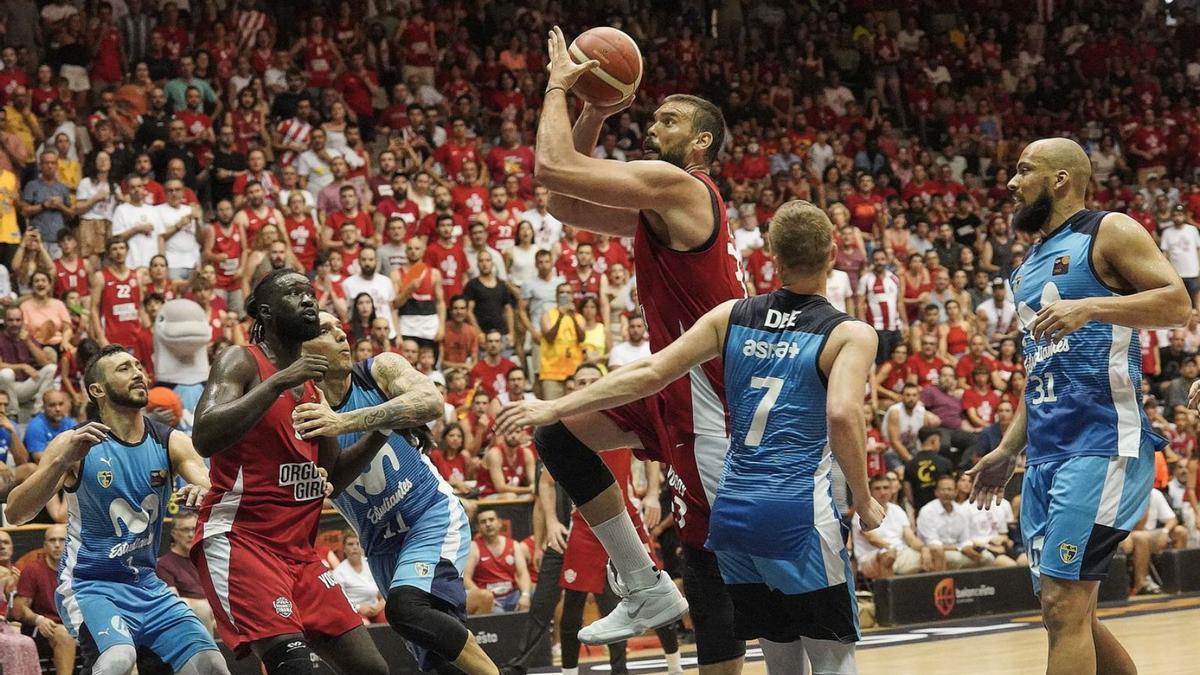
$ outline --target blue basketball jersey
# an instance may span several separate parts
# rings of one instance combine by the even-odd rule
[[[400,434],[391,432],[387,441],[361,475],[333,500],[335,507],[359,534],[365,550],[371,554],[398,549],[404,540],[404,536],[421,515],[438,503],[454,499],[453,490],[441,477],[425,455]],[[344,401],[334,409],[346,412],[382,404],[388,399],[371,375],[373,357],[352,366],[351,385]],[[345,449],[362,438],[362,432],[339,435],[338,442]]]
[[[710,521],[709,548],[769,556],[797,556],[811,551],[814,529],[838,520],[832,498],[826,412],[826,379],[819,367],[819,356],[832,330],[850,317],[832,307],[825,298],[815,295],[801,295],[783,289],[736,302],[730,316],[723,356],[728,411],[731,419],[731,440]]]
[[[1137,458],[1145,442],[1156,445],[1159,438],[1151,431],[1141,404],[1141,374],[1139,334],[1128,327],[1093,321],[1053,344],[1046,338],[1035,341],[1028,331],[1039,309],[1059,300],[1117,296],[1122,292],[1104,284],[1092,267],[1091,251],[1101,223],[1107,212],[1080,210],[1049,235],[1032,246],[1020,267],[1013,271],[1011,282],[1022,332],[1022,349],[1028,378],[1025,391],[1027,421],[1027,464],[1031,465],[1078,456],[1119,456]]]
[[[127,444],[111,436],[92,448],[80,464],[78,484],[65,492],[68,511],[67,537],[59,568],[60,581],[68,582],[73,579],[140,583],[155,575],[162,523],[173,488],[173,484],[168,445],[171,428],[147,417],[145,421],[146,435],[137,443]]]

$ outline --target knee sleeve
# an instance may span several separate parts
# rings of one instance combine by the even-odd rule
[[[132,671],[137,661],[137,650],[132,644],[122,644],[110,647],[102,652],[97,658],[91,669],[92,675],[126,675]]]
[[[205,650],[194,655],[187,661],[179,672],[179,675],[228,675],[229,671],[224,659],[219,651]]]
[[[385,615],[390,625],[404,638],[453,662],[459,657],[470,636],[469,631],[458,618],[434,606],[436,599],[428,593],[412,587],[403,586],[389,591],[385,609]]]
[[[263,654],[261,660],[268,675],[334,675],[334,671],[317,657],[304,640],[300,639],[282,641]]]
[[[546,468],[569,495],[575,504],[582,505],[589,502],[615,482],[613,476],[597,453],[577,439],[560,421],[552,425],[538,428],[534,435],[535,446]]]

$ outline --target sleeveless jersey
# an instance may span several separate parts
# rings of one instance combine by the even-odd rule
[[[497,596],[505,596],[516,590],[515,580],[516,576],[514,541],[511,537],[504,537],[504,544],[500,553],[496,556],[491,552],[481,535],[475,538],[473,542],[477,549],[479,561],[474,570],[473,581],[479,587],[490,591]]]
[[[439,503],[455,500],[453,489],[441,477],[427,457],[400,434],[393,431],[384,445],[361,475],[333,500],[334,506],[359,535],[366,551],[371,555],[398,550],[405,539],[405,534],[421,516]],[[344,412],[380,405],[388,400],[371,373],[374,357],[354,364],[351,371],[351,386],[344,400],[334,409]],[[362,438],[363,432],[340,434],[337,440],[343,449]]]
[[[319,401],[314,385],[307,381],[299,398],[290,389],[279,395],[259,421],[239,440],[210,459],[210,479],[213,484],[200,509],[197,538],[201,540],[227,533],[257,540],[280,556],[299,561],[310,561],[316,556],[313,546],[324,498],[322,481],[318,473],[318,447],[317,442],[299,439],[291,420],[293,412],[299,404]],[[247,349],[255,359],[260,380],[264,380],[279,370],[265,356],[260,346],[251,344]]]
[[[132,348],[136,346],[142,328],[139,315],[141,304],[141,289],[135,272],[128,269],[125,278],[119,278],[107,267],[103,267],[102,272],[104,284],[100,300],[101,312],[104,322],[105,337],[111,342]]]
[[[240,288],[241,284],[239,264],[244,242],[240,232],[236,226],[230,225],[230,229],[227,233],[224,227],[218,222],[213,224],[213,253],[225,253],[228,257],[222,262],[217,265],[217,276],[215,286],[223,290],[236,290]]]
[[[248,152],[252,145],[261,145],[261,131],[264,123],[262,112],[254,109],[248,110],[239,109],[231,112],[236,143],[239,152],[244,154]]]
[[[418,284],[404,305],[399,308],[398,312],[399,316],[412,315],[433,315],[437,314],[436,296],[433,281],[432,267],[424,262],[419,262],[408,267],[402,276],[400,286],[406,286],[413,278],[420,277]]]
[[[272,223],[282,226],[283,224],[276,221],[274,208],[264,207],[266,214],[262,216],[257,215],[251,207],[248,206],[243,209],[247,219],[246,231],[247,237],[250,242],[254,242],[262,228],[268,223]]]
[[[136,443],[128,444],[110,436],[92,448],[80,463],[78,485],[66,490],[68,517],[66,543],[59,567],[59,581],[68,584],[73,580],[99,580],[126,583],[138,583],[154,576],[161,539],[161,524],[174,487],[168,445],[171,428],[147,417],[144,421],[146,435]]]
[[[1027,466],[1079,456],[1119,456],[1137,458],[1144,444],[1158,442],[1142,409],[1139,333],[1128,327],[1092,321],[1054,344],[1045,339],[1037,341],[1027,332],[1039,309],[1058,300],[1117,296],[1121,292],[1105,285],[1092,267],[1091,251],[1106,212],[1085,210],[1078,211],[1052,233],[1033,245],[1011,279],[1021,328],[1024,363],[1028,378],[1024,393],[1027,413]]]
[[[78,291],[81,297],[87,297],[90,293],[89,284],[83,259],[77,259],[74,270],[66,267],[60,257],[54,261],[56,275],[54,293],[55,297],[61,297],[63,293],[72,290]]]
[[[501,469],[506,485],[519,486],[525,477],[525,460],[527,449],[519,446],[512,459],[501,449],[502,460]],[[494,483],[488,470],[481,460],[476,472],[477,485],[480,498],[491,496],[497,493],[497,487]]]
[[[838,522],[830,477],[832,458],[828,445],[826,409],[826,377],[819,367],[819,358],[831,332],[841,323],[853,320],[817,295],[799,295],[783,289],[737,302],[730,315],[723,355],[731,425],[730,445],[709,523],[708,547],[716,551],[727,550],[768,557],[791,557],[808,552],[815,531]]]
[[[649,331],[651,352],[658,352],[677,339],[704,314],[724,301],[746,296],[743,269],[727,223],[727,210],[716,186],[708,175],[699,172],[691,174],[709,190],[713,212],[712,236],[703,245],[690,251],[675,251],[660,243],[650,228],[644,214],[640,214],[634,240],[634,259],[638,295]],[[724,388],[719,360],[713,360],[691,371],[688,376],[671,383],[663,393],[668,408],[673,413],[667,424],[683,432],[722,437],[727,437],[724,407]]]

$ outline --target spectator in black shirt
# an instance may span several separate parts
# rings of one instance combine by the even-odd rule
[[[233,201],[233,186],[237,176],[246,172],[247,168],[247,157],[239,152],[236,146],[234,129],[230,126],[226,125],[220,128],[217,144],[213,151],[212,178],[210,183],[212,203],[216,203],[225,199]]]
[[[933,249],[937,254],[941,265],[947,269],[954,270],[958,268],[963,245],[956,241],[954,229],[950,222],[940,224],[937,235],[933,241]]]
[[[972,247],[976,245],[977,234],[982,223],[976,212],[976,208],[970,196],[964,193],[957,196],[956,203],[956,210],[949,220],[950,225],[954,233],[955,242],[965,247]]]
[[[1163,394],[1169,382],[1180,375],[1182,363],[1193,356],[1185,350],[1185,338],[1184,331],[1175,328],[1170,334],[1168,345],[1159,348],[1160,373],[1152,379],[1158,389],[1158,393]]]
[[[918,438],[922,447],[905,466],[904,477],[906,495],[917,512],[927,503],[934,500],[937,482],[940,477],[951,475],[953,468],[951,461],[941,454],[941,437],[938,428],[924,427],[918,431]]]
[[[171,159],[179,159],[184,162],[186,173],[185,184],[194,185],[199,172],[197,160],[185,141],[186,133],[186,127],[182,121],[176,119],[171,122],[169,129],[169,137],[165,146],[151,154],[154,171],[157,178],[161,181],[165,180],[167,173],[167,166]]]
[[[84,167],[94,166],[94,160],[97,153],[102,149],[110,155],[111,167],[109,175],[118,180],[123,179],[133,168],[135,156],[131,150],[117,140],[114,125],[108,120],[98,120],[94,127],[94,137],[93,148],[87,157]]]
[[[172,119],[172,115],[167,106],[168,100],[165,93],[160,87],[155,87],[150,96],[150,107],[142,116],[142,121],[136,133],[134,141],[137,147],[151,151],[156,150],[166,145],[169,137],[169,126]]]
[[[270,109],[270,117],[275,120],[289,119],[296,116],[298,103],[303,100],[313,101],[306,87],[306,78],[299,69],[290,69],[286,77],[288,89],[278,94],[275,98]]]
[[[478,253],[477,258],[479,276],[466,284],[463,296],[468,300],[468,317],[484,334],[494,331],[500,332],[510,343],[514,325],[514,311],[516,300],[507,283],[496,276],[495,263],[487,250]]]

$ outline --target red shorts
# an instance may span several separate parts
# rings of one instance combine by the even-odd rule
[[[618,407],[601,411],[607,417],[615,423],[622,431],[636,434],[642,448],[633,448],[634,455],[640,460],[670,463],[671,453],[665,450],[673,447],[670,432],[665,423],[664,399],[659,393]]]
[[[297,561],[279,556],[255,540],[228,533],[208,537],[196,543],[191,550],[191,559],[198,569],[200,580],[215,616],[219,638],[241,657],[247,654],[251,642],[282,635],[303,634],[307,638],[339,636],[362,624],[362,619],[352,608],[342,588],[333,578],[333,573],[316,557],[308,561]]]
[[[560,588],[596,594],[603,593],[606,587],[607,573],[606,568],[609,556],[592,530],[576,511],[572,518],[571,527],[559,582]],[[627,501],[627,510],[643,544],[647,547],[655,564],[661,566],[651,547],[648,534],[639,513]]]

